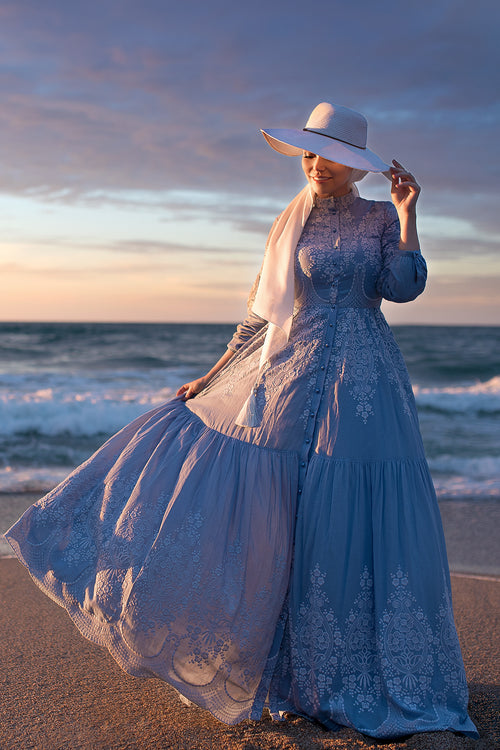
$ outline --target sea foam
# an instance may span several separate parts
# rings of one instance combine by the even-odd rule
[[[64,378],[62,382],[50,383],[44,388],[30,388],[29,383],[18,382],[15,388],[0,387],[0,435],[32,432],[41,435],[53,435],[65,433],[77,436],[104,434],[111,434],[149,409],[171,398],[182,381],[177,374],[172,385],[165,384],[166,379],[172,381],[172,373],[167,373],[163,382],[156,376],[156,382],[137,382],[111,383],[112,378],[102,381]],[[461,386],[423,387],[415,384],[414,391],[419,410],[455,414],[493,415],[500,414],[500,375],[487,381]]]
[[[414,386],[414,392],[419,408],[436,410],[441,412],[485,414],[495,414],[500,413],[500,376],[496,376],[485,382],[479,381],[469,385],[433,387],[426,387]]]

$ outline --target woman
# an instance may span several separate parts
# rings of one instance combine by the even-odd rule
[[[447,729],[478,736],[467,714],[467,686],[452,614],[448,567],[439,512],[423,451],[414,401],[405,365],[379,307],[383,297],[400,303],[415,298],[425,287],[426,268],[419,249],[414,208],[420,189],[413,176],[394,160],[391,169],[366,147],[366,119],[348,108],[323,103],[314,109],[304,130],[263,130],[267,142],[280,153],[300,155],[308,183],[272,226],[261,272],[250,298],[250,310],[221,359],[207,375],[181,387],[176,398],[127,425],[63,483],[27,511],[7,535],[11,545],[41,587],[68,612],[84,636],[105,647],[130,674],[166,679],[183,695],[228,723],[260,718],[265,704],[276,719],[289,712],[318,720],[333,730],[344,724],[376,737],[396,737],[415,732]],[[367,173],[390,171],[392,203],[361,200],[353,183]]]

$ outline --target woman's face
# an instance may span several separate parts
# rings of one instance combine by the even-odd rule
[[[318,197],[340,196],[345,195],[351,190],[351,177],[353,169],[344,165],[325,159],[310,152],[304,151],[302,159],[302,168],[310,185]]]

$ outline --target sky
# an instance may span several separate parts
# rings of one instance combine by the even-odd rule
[[[317,0],[313,5],[297,0],[253,0],[249,3],[221,0],[85,0],[2,0],[0,7],[0,321],[185,321],[234,322],[245,316],[247,294],[261,263],[266,236],[274,218],[306,183],[298,159],[282,156],[268,148],[259,131],[266,127],[303,127],[312,109],[323,100],[363,111],[369,122],[368,145],[386,161],[396,158],[415,174],[422,187],[418,210],[422,250],[430,266],[427,292],[412,304],[383,303],[386,316],[393,323],[500,324],[499,121],[499,0],[421,0],[412,4],[385,0]],[[389,181],[372,174],[358,185],[362,197],[389,200]]]

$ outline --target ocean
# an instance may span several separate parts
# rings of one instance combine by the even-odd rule
[[[140,414],[171,397],[182,383],[203,373],[222,355],[235,327],[231,324],[186,324],[0,323],[0,531],[7,529],[1,498],[13,493],[43,495],[86,458],[113,433]],[[407,363],[414,388],[427,455],[439,499],[500,500],[500,327],[393,326],[393,330]]]

